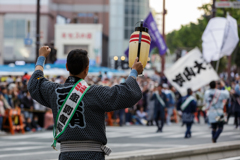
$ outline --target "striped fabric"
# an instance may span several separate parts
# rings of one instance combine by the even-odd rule
[[[94,141],[64,141],[62,142],[61,143],[60,148],[61,152],[70,152],[87,151],[100,152],[104,152],[105,154],[106,155],[110,155],[111,151],[111,149],[105,145],[102,145],[101,143]]]
[[[144,42],[150,44],[151,40],[151,38],[150,37],[146,35],[142,35],[141,42]],[[129,43],[130,42],[139,41],[139,34],[134,34],[132,35],[131,35]]]

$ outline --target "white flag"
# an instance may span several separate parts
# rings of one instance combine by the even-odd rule
[[[203,41],[202,45],[203,49],[203,55],[205,59],[209,62],[212,61],[216,61],[226,55],[228,56],[231,55],[235,48],[239,40],[238,33],[238,29],[237,22],[234,18],[229,15],[228,14],[227,18],[219,17],[212,18],[209,22],[202,36],[202,41]]]
[[[188,87],[189,88],[190,88],[194,91],[195,91],[204,86],[208,84],[212,81],[214,80],[218,80],[219,78],[217,74],[210,64],[205,61],[203,57],[203,56],[198,48],[195,48],[188,53],[177,61],[174,65],[167,69],[164,72],[169,82],[179,91],[181,95],[186,95]]]
[[[229,15],[227,17],[227,25],[225,29],[225,35],[224,37],[222,46],[221,51],[221,57],[223,57],[225,55],[229,56],[230,55],[231,55],[235,48],[238,43],[239,39],[238,34],[238,28],[236,19],[235,19]]]
[[[216,61],[221,58],[221,54],[220,56],[223,41],[224,37],[224,33],[227,22],[226,18],[218,17],[214,18],[212,18],[209,22],[202,36],[202,41],[203,55],[206,61],[207,60],[208,62],[215,61]]]

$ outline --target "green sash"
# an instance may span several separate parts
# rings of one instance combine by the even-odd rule
[[[192,100],[196,100],[195,99],[193,96],[189,96],[184,102],[183,104],[182,102],[181,109],[183,111],[184,111],[188,105],[189,105]]]
[[[155,93],[158,100],[164,108],[165,106],[166,108],[165,103],[157,91],[156,93]]]
[[[57,115],[56,121],[54,124],[53,130],[53,134],[54,140],[52,145],[51,145],[56,151],[55,147],[56,147],[57,138],[64,132],[72,118],[75,112],[83,97],[87,91],[90,87],[83,79],[80,79],[73,87],[69,93],[68,94]]]

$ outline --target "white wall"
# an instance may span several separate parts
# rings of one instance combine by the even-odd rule
[[[88,47],[88,55],[90,60],[96,60],[98,56],[102,57],[101,51],[102,49],[102,24],[56,24],[55,27],[55,46],[57,50],[57,55],[58,59],[66,59],[68,54],[64,54],[64,45],[87,45]],[[89,34],[91,34],[91,38],[85,36]],[[72,33],[72,38],[68,35]],[[64,39],[63,35],[64,33],[66,37]],[[84,37],[78,37],[82,35],[83,33]],[[98,53],[94,52],[98,49]],[[101,60],[100,58],[100,62],[101,64]]]

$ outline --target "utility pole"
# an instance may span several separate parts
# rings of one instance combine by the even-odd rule
[[[231,65],[232,61],[231,63],[232,58],[232,54],[231,53],[228,57],[227,55],[228,61],[228,66],[227,70],[228,76],[228,83],[230,86],[231,82]],[[225,18],[227,14],[229,14],[229,12],[227,13],[225,9],[224,10],[224,16]],[[233,52],[234,54],[234,51]]]
[[[212,9],[212,17],[213,19],[216,15],[216,7],[215,6],[216,0],[213,0]]]
[[[162,35],[165,42],[166,42],[165,35],[165,16],[166,12],[165,7],[165,0],[163,0],[163,11],[162,26]],[[164,73],[165,67],[165,54],[161,56],[162,64],[161,69],[162,67],[162,75]]]
[[[40,0],[37,0],[37,4],[36,17],[36,56],[35,63],[37,61],[39,49],[40,43]]]

